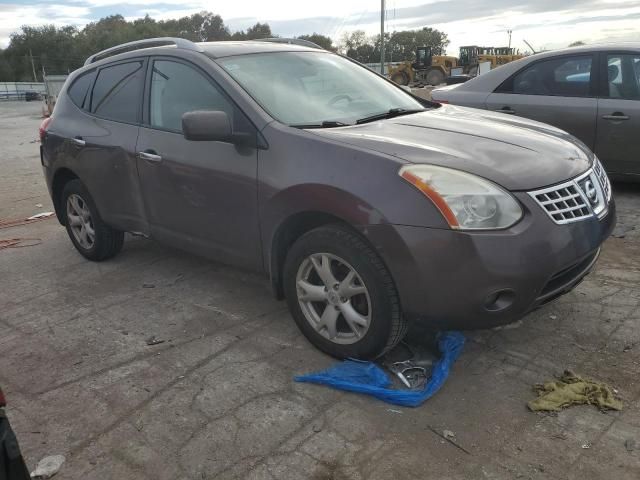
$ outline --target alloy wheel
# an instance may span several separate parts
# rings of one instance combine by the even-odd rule
[[[78,194],[71,194],[67,199],[66,210],[68,222],[72,233],[75,239],[81,247],[88,250],[92,248],[95,242],[95,232],[90,210],[86,202]]]
[[[307,321],[320,335],[337,344],[352,344],[360,340],[368,331],[371,320],[371,303],[368,291],[364,283],[354,268],[342,258],[328,253],[317,253],[309,256],[302,261],[298,269],[296,280],[297,297],[301,309]]]

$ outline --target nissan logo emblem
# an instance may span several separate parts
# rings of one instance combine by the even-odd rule
[[[596,204],[598,201],[597,191],[592,181],[589,178],[584,184],[584,191],[587,197],[591,204]]]

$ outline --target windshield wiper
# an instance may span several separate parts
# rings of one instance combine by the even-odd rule
[[[356,124],[360,124],[377,120],[393,118],[398,116],[405,115],[422,112],[427,109],[411,109],[397,108],[393,108],[383,113],[376,114],[359,119],[356,122]]]
[[[347,126],[351,124],[338,121],[324,121],[320,123],[310,124],[298,124],[290,125],[291,127],[303,129],[322,128],[329,128]]]

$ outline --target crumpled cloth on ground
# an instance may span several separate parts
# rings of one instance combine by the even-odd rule
[[[389,403],[402,406],[417,407],[437,392],[445,382],[451,367],[461,353],[465,339],[460,332],[440,332],[437,337],[437,343],[442,357],[434,364],[430,377],[422,389],[416,390],[400,390],[389,388],[393,383],[383,369],[373,362],[353,360],[346,360],[324,371],[294,377],[296,382],[305,382],[328,385],[341,390],[367,394]]]
[[[552,381],[536,385],[533,389],[538,393],[539,397],[527,403],[531,411],[559,411],[572,405],[587,404],[596,406],[602,410],[621,410],[623,406],[621,401],[616,398],[610,387],[605,384],[585,379],[569,371],[565,371],[558,381]]]

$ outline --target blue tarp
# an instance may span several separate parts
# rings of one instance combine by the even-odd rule
[[[375,363],[348,359],[324,371],[294,377],[296,381],[328,385],[338,389],[370,395],[389,403],[397,405],[415,407],[420,405],[438,391],[446,381],[451,367],[461,353],[465,339],[460,332],[442,332],[438,334],[437,341],[441,356],[434,365],[429,380],[421,390],[400,390],[389,388],[393,383],[385,371]]]

